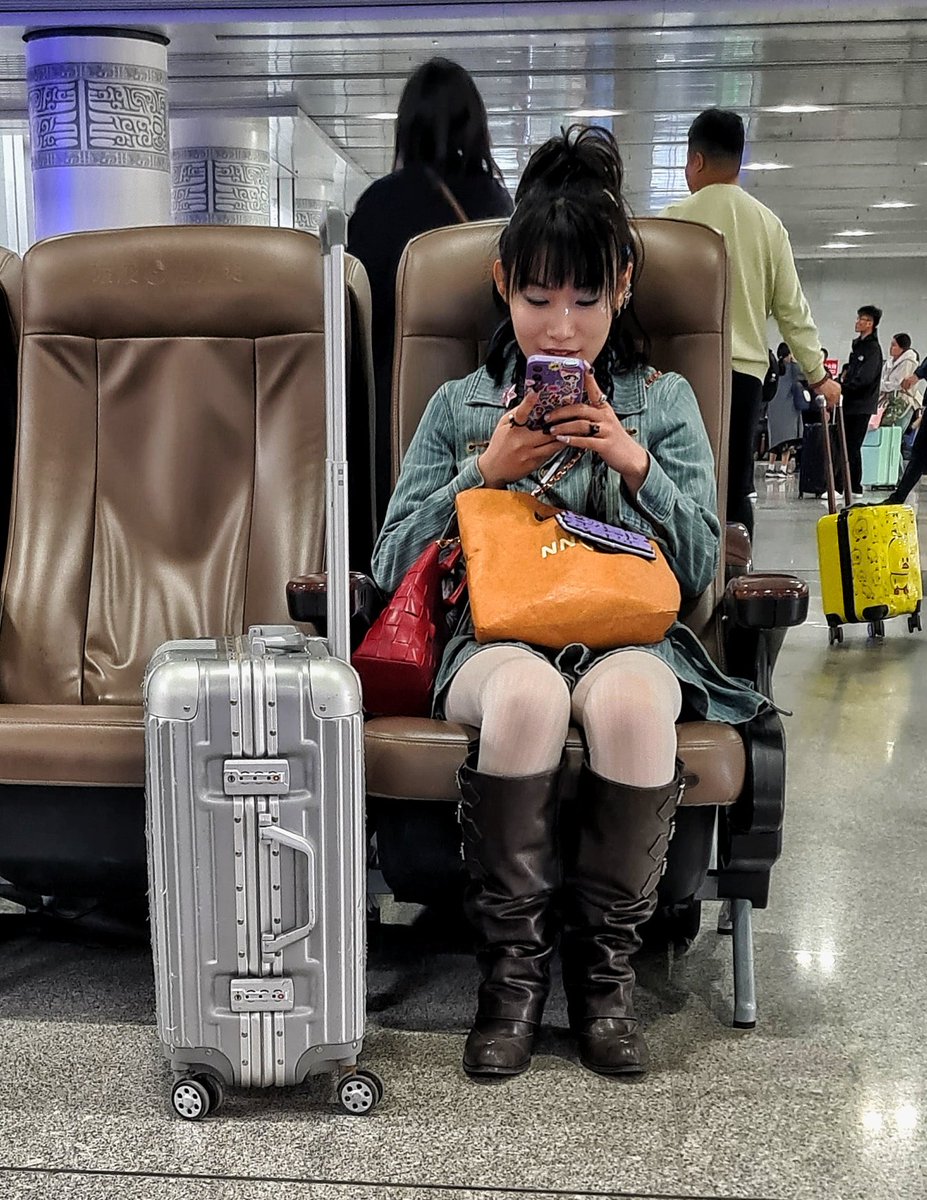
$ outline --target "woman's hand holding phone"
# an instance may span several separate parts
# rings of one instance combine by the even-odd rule
[[[506,411],[497,425],[488,446],[478,459],[478,467],[487,487],[500,489],[529,475],[543,465],[562,447],[550,432],[533,431],[527,427],[527,421],[537,401],[535,394],[527,388],[525,396],[516,409]]]
[[[650,459],[648,452],[626,431],[616,413],[606,399],[594,378],[591,366],[586,366],[586,402],[557,410],[555,421],[551,420],[551,428],[556,442],[598,454],[609,467],[620,474],[626,487],[634,496],[649,473]]]

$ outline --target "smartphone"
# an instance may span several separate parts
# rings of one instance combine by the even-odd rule
[[[585,368],[583,361],[577,358],[534,355],[529,358],[527,364],[525,388],[534,392],[536,396],[536,402],[527,420],[527,427],[534,431],[539,431],[548,423],[551,415],[556,409],[582,403],[584,398]]]
[[[605,523],[572,511],[562,511],[557,513],[556,520],[564,531],[599,549],[617,553],[629,553],[650,560],[656,559],[656,553],[650,540],[644,535],[616,526]]]

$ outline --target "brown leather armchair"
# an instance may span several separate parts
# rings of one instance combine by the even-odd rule
[[[779,715],[772,711],[743,728],[694,721],[679,725],[679,753],[699,781],[687,791],[660,896],[665,913],[677,905],[689,922],[697,898],[731,898],[734,918],[735,1024],[747,1027],[755,1022],[750,909],[767,904],[770,871],[780,852],[785,794],[785,740]],[[489,274],[502,224],[486,222],[425,233],[409,244],[399,270],[393,416],[394,478],[428,399],[446,379],[465,376],[479,365],[498,318]],[[400,897],[419,900],[440,897],[459,872],[455,775],[476,732],[464,726],[434,720],[393,718],[369,720],[366,730],[368,796],[384,881]],[[688,222],[650,220],[636,223],[644,248],[644,264],[635,296],[640,319],[651,338],[653,366],[682,373],[695,389],[716,460],[719,503],[723,520],[730,386],[730,356],[726,253],[721,235]],[[724,562],[710,588],[682,614],[715,659],[732,672],[750,677],[771,695],[771,672],[786,627],[803,621],[808,602],[806,585],[793,577],[765,576],[758,580],[745,573],[750,548],[739,545],[742,561],[727,593]],[[571,731],[568,755],[577,766],[583,753],[580,733]]]
[[[317,238],[300,232],[262,228],[163,227],[78,234],[44,241],[30,249],[24,260],[23,324],[15,495],[0,607],[0,875],[19,895],[125,901],[146,891],[141,686],[146,662],[157,645],[167,639],[239,633],[252,623],[287,621],[285,585],[293,574],[321,569],[324,549],[324,356],[321,255]],[[363,269],[348,262],[355,313],[353,349],[369,357]],[[357,505],[358,541],[371,541],[372,508]],[[369,488],[370,458],[358,466],[362,491]],[[365,414],[371,407],[365,394],[357,399]]]

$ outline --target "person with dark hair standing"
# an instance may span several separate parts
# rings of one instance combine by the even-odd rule
[[[912,347],[910,335],[902,331],[892,336],[888,356],[885,360],[880,385],[879,407],[881,427],[899,426],[904,433],[918,408],[917,394],[904,388],[904,382],[918,365],[918,355]]]
[[[348,251],[362,262],[370,279],[373,307],[373,346],[376,390],[376,461],[377,527],[381,527],[391,488],[391,393],[397,266],[407,243],[421,232],[459,222],[510,216],[513,205],[492,155],[485,105],[471,76],[462,66],[443,58],[435,58],[420,66],[407,81],[398,107],[393,172],[370,186],[360,198],[350,221]]]
[[[786,343],[780,343],[777,352],[778,379],[775,394],[767,408],[769,454],[766,480],[785,479],[789,472],[789,466],[793,450],[800,444],[802,436],[802,414],[807,406],[799,369]]]
[[[750,496],[753,491],[753,454],[761,411],[763,382],[769,366],[766,334],[768,317],[773,316],[813,392],[824,395],[829,405],[835,405],[841,389],[827,374],[819,337],[797,275],[788,234],[776,215],[738,186],[745,141],[743,121],[737,113],[711,108],[701,113],[689,129],[686,180],[691,196],[666,208],[661,216],[690,220],[713,227],[725,236],[731,267],[732,357],[732,390],[728,474],[727,520],[743,522],[752,534],[754,520]]]
[[[713,665],[691,630],[676,621],[659,644],[599,650],[577,642],[552,651],[515,640],[478,644],[468,610],[445,651],[436,684],[435,711],[479,729],[479,742],[458,775],[464,856],[470,879],[466,909],[478,935],[481,975],[477,1013],[464,1050],[463,1069],[476,1079],[505,1079],[528,1069],[550,984],[550,965],[558,933],[570,1021],[583,1066],[608,1076],[644,1072],[648,1053],[633,1007],[634,971],[629,959],[641,945],[640,928],[656,908],[656,890],[683,783],[675,725],[683,705],[706,721],[748,721],[768,703],[746,684],[727,678]],[[411,442],[373,559],[374,578],[391,593],[430,542],[443,535],[459,493],[478,487],[528,493],[545,488],[545,502],[611,523],[623,523],[658,541],[687,601],[702,594],[717,572],[721,542],[712,451],[693,390],[683,377],[648,367],[632,298],[642,253],[622,199],[622,158],[610,132],[576,125],[535,151],[519,184],[515,213],[502,236],[492,278],[509,315],[490,343],[486,365],[464,379],[448,382],[432,397]],[[530,415],[539,398],[526,374],[528,358],[540,354],[581,358],[586,364],[584,402],[556,410],[540,428],[531,428]],[[560,811],[559,782],[570,721],[582,726],[588,753],[575,798]]]
[[[868,430],[870,419],[878,409],[883,363],[883,355],[876,333],[882,314],[881,308],[865,305],[858,309],[855,330],[857,335],[852,344],[850,354],[840,376],[844,400],[843,404],[852,493],[857,498],[862,496],[862,445]],[[842,469],[839,474],[839,486],[843,486]]]
[[[927,421],[922,416],[911,450],[911,455],[897,487],[884,503],[891,504],[901,504],[905,502],[927,470]],[[901,389],[911,394],[916,386],[927,379],[927,358],[924,358],[917,368],[903,379]]]

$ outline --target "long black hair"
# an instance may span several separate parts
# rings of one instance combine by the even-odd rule
[[[394,169],[418,165],[433,169],[443,177],[486,174],[502,181],[502,175],[492,156],[486,110],[481,96],[470,74],[458,64],[445,58],[436,57],[421,65],[408,79],[399,102],[395,135]]]
[[[557,289],[567,284],[614,299],[622,272],[632,263],[631,285],[633,293],[642,265],[642,247],[632,228],[622,194],[623,166],[618,144],[610,132],[597,126],[572,125],[534,152],[518,185],[514,215],[500,238],[499,254],[508,295],[532,285]],[[634,314],[633,297],[626,309],[614,315],[606,344],[594,366],[599,385],[607,392],[615,371],[626,371],[646,361],[650,345]],[[501,386],[512,349],[516,345],[515,382],[523,380],[525,363],[517,344],[511,318],[507,316],[493,337],[487,353],[486,367],[496,384]]]

